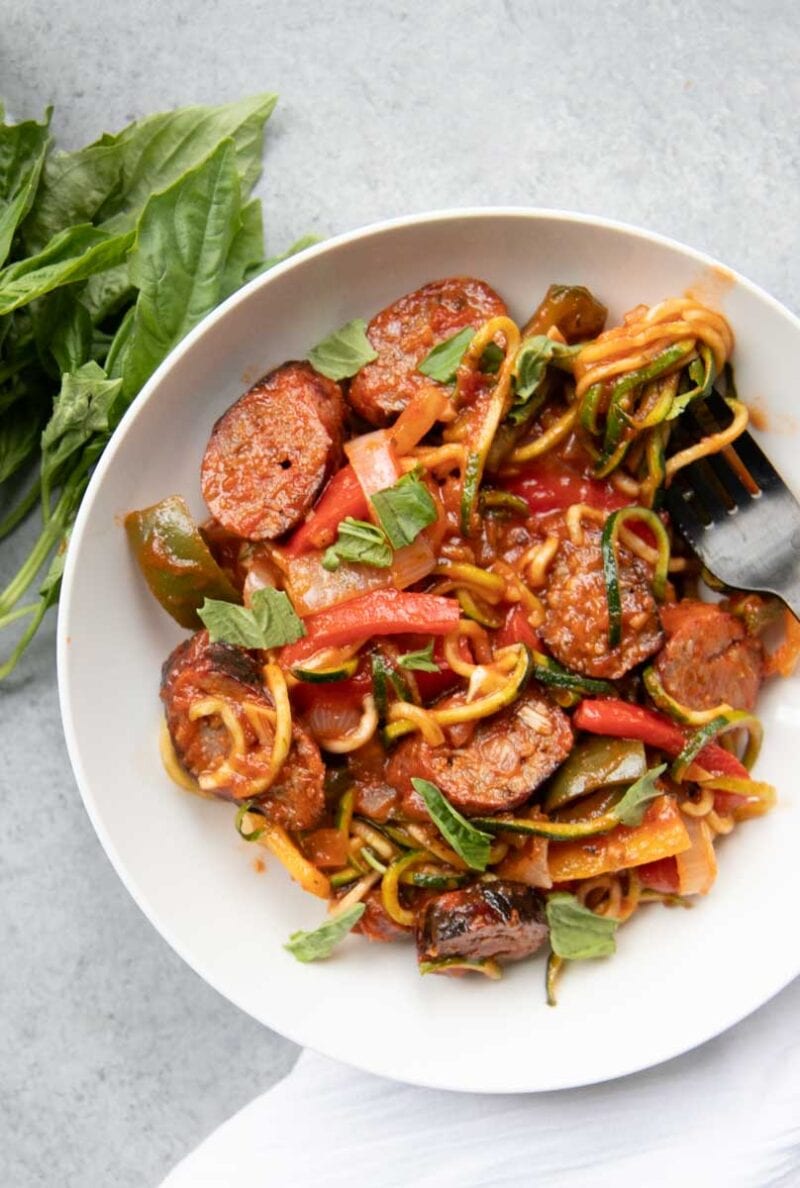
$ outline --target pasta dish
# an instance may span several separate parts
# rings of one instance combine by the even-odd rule
[[[126,531],[149,588],[179,624],[192,633],[164,661],[162,761],[175,783],[196,795],[226,800],[240,836],[270,852],[305,890],[329,904],[319,928],[292,934],[285,947],[301,961],[325,958],[349,931],[378,942],[414,940],[421,973],[500,977],[504,963],[545,949],[548,1002],[565,963],[610,955],[619,926],[650,902],[683,907],[713,887],[720,839],[773,806],[775,790],[750,774],[762,733],[755,706],[764,679],[790,672],[800,647],[800,627],[779,600],[719,587],[671,526],[663,496],[676,472],[699,457],[732,449],[749,416],[732,383],[732,330],[722,315],[689,296],[636,307],[608,329],[606,308],[583,286],[552,285],[527,322],[517,324],[489,283],[463,275],[426,284],[365,321],[352,321],[310,349],[305,359],[279,365],[234,402],[212,428],[199,475],[209,519],[197,525],[180,494],[126,516]],[[724,421],[707,414],[711,393],[727,409]]]

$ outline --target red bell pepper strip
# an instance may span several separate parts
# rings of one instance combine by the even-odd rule
[[[326,548],[335,540],[338,526],[345,517],[364,519],[368,517],[367,500],[352,466],[345,466],[333,476],[308,519],[296,530],[285,546],[288,553],[296,555],[314,549]]]
[[[638,740],[663,751],[672,757],[677,757],[683,749],[690,735],[680,727],[655,711],[615,699],[602,700],[584,700],[575,711],[572,722],[578,729],[597,734]],[[694,762],[710,774],[734,776],[745,779],[750,778],[747,770],[737,758],[716,743],[710,742],[700,752]]]
[[[523,608],[518,604],[514,604],[508,609],[504,623],[496,632],[494,638],[497,648],[523,643],[530,649],[534,651],[542,651],[542,645]]]
[[[431,594],[406,592],[393,589],[383,589],[374,591],[311,616],[305,620],[307,635],[296,642],[284,647],[281,654],[282,664],[288,666],[324,648],[340,646],[373,636],[413,633],[424,633],[428,635],[445,635],[454,631],[459,621],[460,608],[454,600]]]

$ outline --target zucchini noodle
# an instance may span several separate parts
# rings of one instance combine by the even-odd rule
[[[548,569],[556,554],[560,545],[560,537],[554,534],[549,534],[544,541],[536,544],[526,551],[520,559],[520,565],[526,577],[528,586],[536,590],[546,585]]]
[[[695,445],[687,448],[668,459],[666,463],[666,480],[668,484],[680,469],[702,458],[722,451],[736,440],[746,430],[749,420],[749,412],[746,406],[740,402],[731,398],[726,398],[726,403],[734,414],[731,424],[725,429],[707,436]]]

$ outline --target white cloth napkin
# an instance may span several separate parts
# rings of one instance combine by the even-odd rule
[[[408,1185],[417,1188],[539,1188],[793,1188],[800,1183],[800,978],[767,1006],[724,1035],[689,1054],[652,1070],[602,1085],[538,1095],[502,1096],[468,1095],[410,1087],[358,1072],[306,1050],[290,1075],[226,1122],[170,1173],[161,1188],[284,1188]],[[675,1008],[691,1012],[691,985]]]

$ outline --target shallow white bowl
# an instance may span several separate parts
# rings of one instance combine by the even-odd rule
[[[402,219],[341,236],[302,254],[253,282],[209,317],[171,354],[130,409],[98,466],[78,517],[67,561],[59,620],[59,678],[62,712],[70,756],[89,815],[120,877],[155,927],[201,976],[242,1009],[293,1040],[378,1074],[430,1086],[488,1092],[545,1090],[585,1084],[626,1074],[675,1056],[721,1032],[766,1001],[800,972],[800,935],[796,926],[800,816],[792,752],[800,717],[799,680],[773,683],[762,698],[767,741],[757,771],[781,790],[778,809],[720,843],[720,876],[712,894],[691,912],[648,908],[621,931],[615,958],[569,966],[555,1011],[545,1006],[543,959],[509,968],[503,980],[419,978],[410,946],[375,946],[350,937],[328,962],[304,967],[281,948],[288,933],[319,922],[323,906],[291,883],[275,860],[260,878],[253,870],[254,851],[233,831],[231,807],[184,795],[167,780],[157,754],[159,665],[184,633],[160,610],[138,573],[119,522],[122,513],[180,491],[200,517],[199,465],[213,420],[258,376],[286,359],[302,357],[310,346],[351,317],[369,317],[394,298],[434,278],[465,272],[484,278],[499,290],[518,319],[524,319],[551,281],[585,283],[608,303],[612,321],[632,305],[695,289],[721,306],[736,330],[739,393],[768,411],[764,447],[799,489],[800,462],[792,401],[800,363],[800,323],[771,297],[699,254],[668,240],[600,219],[548,212],[496,209],[448,212]]]

